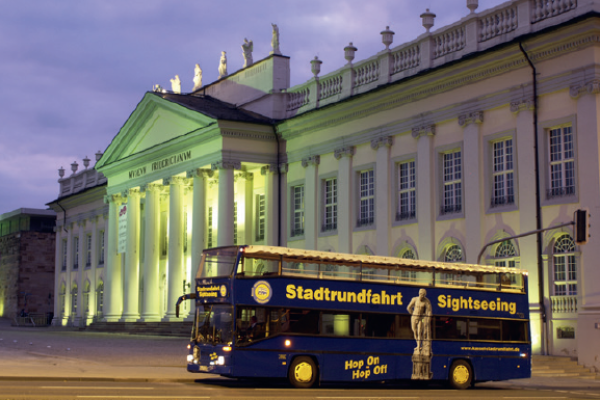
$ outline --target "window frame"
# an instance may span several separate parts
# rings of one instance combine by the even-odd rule
[[[106,244],[105,235],[105,231],[104,229],[99,231],[99,236],[98,241],[99,239],[98,248],[98,265],[96,266],[103,266],[105,262],[105,242]]]
[[[542,206],[579,203],[579,199],[580,185],[579,187],[578,164],[577,127],[577,120],[576,115],[571,115],[563,118],[545,121],[539,124],[538,133],[538,140],[540,144],[538,151],[541,172],[540,186],[541,200]],[[564,128],[569,126],[571,127],[573,154],[573,177],[574,193],[572,194],[553,196],[549,198],[548,193],[551,189],[550,152],[550,133],[553,129]]]
[[[578,280],[579,275],[578,270],[578,259],[577,246],[571,233],[563,232],[556,236],[552,242],[551,267],[550,276],[552,277],[551,284],[551,291],[554,296],[578,296],[580,286]],[[564,252],[556,252],[556,247],[559,241],[567,236],[573,242],[572,251]],[[564,279],[556,279],[557,275],[557,266],[556,259],[559,257],[565,257],[565,262],[563,263],[564,269],[562,272],[564,275]],[[559,285],[565,287],[565,293],[557,293],[556,289]],[[572,258],[573,271],[568,267],[572,264],[566,260]],[[574,285],[575,288],[574,293],[569,286]],[[575,277],[571,277],[570,273],[574,273]]]
[[[394,169],[393,174],[394,184],[393,188],[394,208],[393,210],[394,214],[392,221],[392,226],[397,226],[417,223],[418,211],[418,172],[417,168],[418,162],[416,152],[392,159],[392,164]],[[400,195],[401,191],[400,186],[400,165],[404,164],[414,162],[415,169],[414,174],[414,186],[415,202],[414,206],[415,212],[413,217],[402,219],[398,219],[398,211],[400,207]]]
[[[462,142],[460,142],[438,147],[434,150],[437,155],[435,159],[436,164],[435,168],[436,174],[436,187],[438,192],[435,197],[436,207],[436,220],[439,221],[465,218],[465,196],[464,151],[464,147]],[[441,212],[445,197],[444,196],[445,181],[444,178],[444,155],[461,151],[461,210],[456,212],[443,213]]]
[[[79,261],[80,245],[79,236],[73,236],[73,250],[72,248],[73,255],[72,270],[78,270],[79,268]]]
[[[377,168],[376,163],[370,163],[357,166],[353,168],[353,200],[352,213],[353,217],[352,224],[355,232],[357,231],[376,230],[376,193],[377,195],[376,186]],[[373,220],[369,223],[359,224],[361,213],[361,173],[367,172],[371,170],[373,177]],[[364,197],[369,198],[370,196]]]
[[[338,171],[320,175],[319,176],[318,197],[319,201],[318,216],[318,220],[320,221],[318,229],[318,236],[320,237],[338,235],[339,213],[339,177],[337,172]],[[325,230],[326,210],[328,206],[326,197],[327,195],[326,186],[326,182],[335,179],[335,187],[336,199],[335,203],[331,203],[330,206],[335,206],[335,227],[331,229]]]
[[[305,179],[298,180],[288,183],[288,191],[289,195],[288,204],[288,230],[287,228],[288,241],[292,241],[303,240],[305,236],[305,219],[304,221],[305,213]],[[296,210],[295,207],[295,201],[294,192],[297,187],[302,187],[302,231],[296,231],[297,227],[295,225],[295,216],[296,212],[300,212],[300,209]]]
[[[491,214],[515,211],[519,209],[519,190],[518,150],[515,130],[507,130],[485,137],[484,170],[485,175],[484,184],[484,205],[486,214]],[[499,204],[492,206],[494,189],[494,177],[495,173],[494,168],[494,145],[499,142],[508,140],[512,139],[512,162],[513,166],[512,170],[513,176],[513,192],[514,202],[506,204]]]
[[[264,242],[266,235],[266,198],[264,193],[255,193],[255,236],[254,238],[255,242]]]

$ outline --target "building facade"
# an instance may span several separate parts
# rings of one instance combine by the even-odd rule
[[[583,365],[600,368],[600,343],[595,339],[600,321],[600,295],[594,286],[599,277],[593,261],[599,258],[600,247],[593,245],[599,225],[592,223],[590,245],[576,245],[571,225],[542,232],[539,243],[534,235],[514,240],[509,237],[570,222],[576,209],[587,209],[593,216],[600,208],[600,98],[600,4],[592,0],[514,0],[489,10],[471,14],[451,25],[429,33],[431,14],[423,22],[428,31],[413,41],[390,48],[394,33],[387,29],[381,33],[385,49],[365,60],[354,62],[355,46],[345,47],[346,67],[319,77],[320,59],[310,62],[315,78],[290,88],[290,59],[276,53],[187,95],[160,90],[147,93],[95,166],[107,178],[105,223],[104,318],[108,321],[174,321],[176,297],[190,290],[203,248],[235,244],[262,244],[441,261],[516,266],[529,270],[532,342],[536,353],[576,356]],[[480,260],[478,255],[487,242],[507,239],[486,248]]]
[[[59,194],[57,199],[47,204],[56,212],[56,234],[54,276],[54,291],[56,295],[54,299],[54,318],[51,324],[59,326],[85,326],[102,317],[104,289],[106,242],[107,237],[106,224],[108,210],[103,201],[106,187],[106,178],[90,166],[90,160],[86,157],[83,161],[84,169],[78,172],[78,162],[71,164],[71,175],[65,177],[65,170],[61,167],[59,171]],[[99,151],[96,155],[96,161],[103,155]]]
[[[54,292],[53,280],[54,274],[54,255],[55,237],[54,233],[55,213],[51,210],[29,209],[24,208],[0,215],[0,317],[13,319],[18,316],[33,315],[41,318],[37,321],[50,319],[53,312]]]

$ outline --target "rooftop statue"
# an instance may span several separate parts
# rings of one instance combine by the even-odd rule
[[[219,74],[218,79],[220,79],[228,75],[227,70],[227,61],[226,52],[222,50],[222,54],[220,59],[219,70],[218,68]]]
[[[196,63],[194,71],[194,76],[193,80],[194,84],[193,91],[195,91],[201,88],[202,86],[202,70],[198,63],[197,65]]]
[[[175,75],[175,78],[171,79],[170,78],[172,92],[176,94],[180,94],[181,92],[181,83],[180,79],[178,75]]]
[[[281,52],[279,47],[280,43],[279,38],[279,29],[277,25],[272,23],[272,28],[273,28],[271,45],[273,50],[269,53],[272,54],[276,54],[281,55]]]
[[[245,68],[253,64],[253,58],[252,54],[253,48],[253,41],[248,41],[246,37],[243,44],[241,45],[244,59],[244,63],[243,68]]]

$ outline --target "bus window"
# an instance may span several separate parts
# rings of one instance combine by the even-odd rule
[[[291,309],[289,314],[290,322],[290,333],[315,334],[319,333],[320,312],[315,310],[309,310]]]
[[[325,335],[346,336],[364,336],[364,320],[360,319],[360,314],[356,313],[339,313],[333,314],[327,313],[323,313],[322,318],[321,334]]]
[[[502,328],[502,341],[510,341],[527,342],[527,322],[523,321],[513,320],[501,320]]]
[[[445,317],[436,317],[435,320],[435,331],[434,335],[435,339],[451,339],[465,340],[468,338],[467,329],[467,318]]]
[[[366,337],[378,337],[382,338],[395,336],[395,332],[396,316],[391,314],[365,314],[367,323],[366,326]]]
[[[277,259],[254,258],[250,257],[244,257],[240,263],[237,273],[238,275],[249,276],[275,275],[279,273],[279,260]]]
[[[197,278],[218,277],[231,276],[235,266],[237,256],[238,246],[233,247],[225,247],[205,250],[203,253],[199,269],[198,268]]]
[[[362,280],[369,281],[387,281],[391,278],[389,276],[390,268],[378,268],[372,265],[363,265],[362,270]]]
[[[469,340],[492,340],[501,341],[500,320],[488,319],[469,319]]]

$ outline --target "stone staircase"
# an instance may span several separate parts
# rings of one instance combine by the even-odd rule
[[[550,378],[555,377],[564,377],[584,379],[597,379],[597,374],[590,371],[590,369],[577,364],[577,361],[569,357],[532,355],[532,377],[546,377]]]
[[[94,322],[81,330],[100,332],[105,332],[122,333],[136,335],[144,335],[167,336],[190,338],[193,323],[189,321],[184,322]]]

